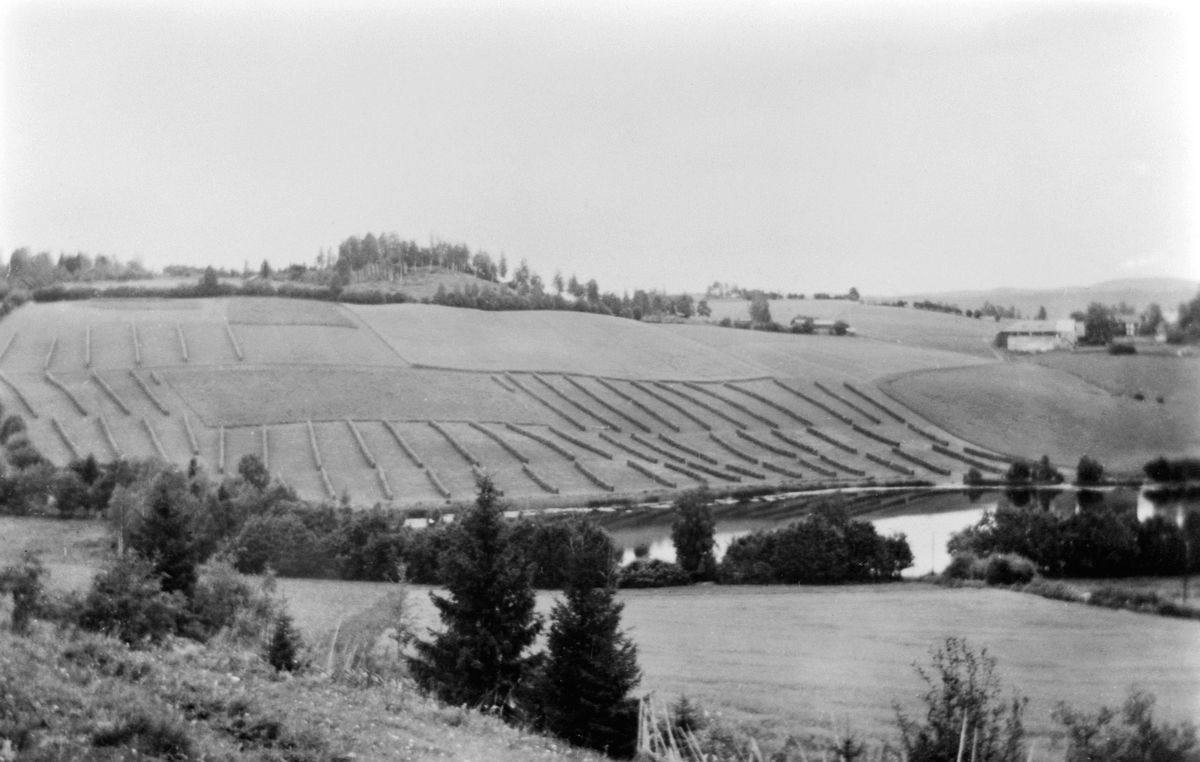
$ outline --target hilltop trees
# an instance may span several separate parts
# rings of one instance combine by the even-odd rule
[[[486,477],[479,480],[477,502],[454,525],[442,566],[449,597],[430,595],[446,628],[428,641],[417,641],[415,654],[408,663],[419,685],[448,703],[487,707],[511,717],[518,711],[518,691],[532,673],[537,661],[527,653],[542,628],[542,621],[534,611],[535,599],[528,568],[509,545],[495,485]]]

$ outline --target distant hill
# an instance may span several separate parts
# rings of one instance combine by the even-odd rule
[[[1157,303],[1168,315],[1173,314],[1180,304],[1194,298],[1200,288],[1200,281],[1176,278],[1146,278],[1108,281],[1090,286],[1049,289],[1027,289],[1001,288],[986,290],[917,293],[885,298],[891,300],[898,298],[908,301],[926,300],[955,304],[964,309],[979,309],[987,302],[998,305],[1016,307],[1024,317],[1032,318],[1041,306],[1045,306],[1048,319],[1068,317],[1071,312],[1085,309],[1090,302],[1117,304],[1123,301],[1140,312],[1153,303]],[[884,298],[866,297],[866,302]]]

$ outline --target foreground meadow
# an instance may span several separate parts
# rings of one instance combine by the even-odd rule
[[[1160,718],[1177,722],[1200,716],[1200,623],[1104,610],[998,590],[944,588],[917,583],[880,586],[812,587],[706,587],[624,591],[624,626],[638,646],[644,677],[639,690],[670,700],[684,694],[732,722],[751,724],[763,737],[819,734],[849,727],[862,736],[879,739],[894,737],[894,704],[914,714],[922,687],[912,665],[928,663],[929,649],[949,636],[961,636],[996,655],[1004,685],[1030,697],[1025,724],[1047,751],[1054,726],[1049,713],[1059,701],[1090,710],[1120,704],[1131,685],[1156,693]],[[345,618],[396,589],[393,585],[280,579],[280,588],[299,624],[311,639],[329,633]],[[439,624],[426,587],[410,586],[408,597],[418,635]],[[556,594],[539,592],[539,610],[547,614]]]

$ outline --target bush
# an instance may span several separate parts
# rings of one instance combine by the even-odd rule
[[[204,641],[223,631],[230,632],[235,640],[246,641],[259,639],[276,618],[279,606],[270,594],[273,587],[273,579],[269,577],[261,590],[256,590],[245,577],[240,576],[226,560],[208,564],[200,569],[199,579],[188,607],[189,618],[188,633]]]
[[[1200,744],[1195,726],[1189,723],[1178,726],[1154,723],[1152,711],[1155,700],[1152,695],[1132,690],[1119,713],[1104,707],[1094,714],[1080,713],[1063,704],[1058,705],[1051,716],[1067,729],[1068,747],[1064,762],[1198,762],[1200,758]]]
[[[1121,342],[1122,343],[1115,342],[1108,344],[1107,351],[1109,355],[1132,355],[1137,354],[1137,350],[1134,344]]]
[[[963,639],[951,637],[932,653],[933,671],[929,673],[918,667],[916,672],[929,688],[922,698],[925,708],[924,723],[910,719],[897,709],[897,723],[901,732],[902,757],[910,762],[951,762],[961,758],[959,750],[964,742],[971,746],[971,757],[978,762],[1022,762],[1024,733],[1022,717],[1028,699],[1014,696],[1008,703],[1001,700],[1001,684],[995,673],[996,661],[984,648],[976,654]]]
[[[93,745],[98,748],[123,747],[130,749],[135,758],[178,760],[185,760],[194,758],[194,745],[186,725],[181,721],[158,712],[144,709],[136,709],[129,712],[115,725],[95,732],[92,738]]]
[[[974,554],[967,551],[953,554],[949,563],[942,573],[944,578],[958,580],[979,579],[978,568],[981,560]]]
[[[1036,568],[1032,561],[1015,554],[995,554],[987,558],[984,573],[984,578],[988,585],[1003,585],[1028,584],[1036,575]]]
[[[186,601],[180,593],[165,593],[149,562],[137,556],[129,556],[119,560],[109,568],[96,576],[80,610],[78,622],[83,629],[105,633],[136,647],[158,643],[175,632],[186,611]]]
[[[37,556],[26,560],[23,564],[10,566],[0,569],[0,595],[11,594],[13,601],[13,607],[11,615],[11,625],[13,632],[20,634],[26,631],[31,620],[40,613],[44,598],[42,579],[47,572]]]
[[[624,589],[669,587],[678,586],[685,586],[691,584],[691,576],[676,564],[656,559],[637,559],[621,569],[618,573],[618,586]]]

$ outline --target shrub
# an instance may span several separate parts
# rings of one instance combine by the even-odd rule
[[[1003,585],[1028,584],[1036,575],[1036,568],[1032,561],[1015,554],[995,554],[987,557],[984,573],[984,578],[988,585]]]
[[[109,568],[96,576],[80,610],[78,622],[83,629],[105,633],[134,646],[158,643],[175,632],[180,620],[185,614],[186,602],[180,593],[165,593],[149,562],[137,556],[129,556],[119,560]]]
[[[1189,723],[1178,726],[1154,723],[1152,712],[1155,701],[1154,696],[1132,690],[1120,712],[1103,707],[1094,714],[1080,713],[1060,703],[1053,712],[1052,717],[1066,728],[1068,745],[1065,762],[1197,762],[1200,758],[1200,744],[1195,726]]]
[[[731,318],[727,316],[718,321],[718,325],[722,327],[733,327],[733,322]]]
[[[225,560],[207,564],[200,569],[198,581],[188,607],[190,633],[199,639],[206,640],[223,631],[230,632],[233,638],[240,641],[255,640],[262,636],[275,619],[279,606],[272,597],[273,579],[269,576],[262,589],[257,590]]]
[[[1132,355],[1137,354],[1137,350],[1134,344],[1121,342],[1113,342],[1108,345],[1107,350],[1108,354],[1113,355]]]
[[[968,552],[960,552],[952,555],[950,562],[942,573],[945,578],[959,580],[978,579],[977,568],[981,561],[975,554]]]
[[[1029,593],[1053,600],[1059,600],[1071,602],[1083,602],[1084,598],[1076,589],[1060,581],[1051,581],[1040,578],[1036,578],[1023,588],[1022,592]]]
[[[95,747],[125,747],[131,750],[135,758],[140,757],[151,759],[185,760],[194,758],[194,745],[186,725],[178,719],[167,716],[161,712],[139,708],[130,711],[114,726],[102,729],[93,734],[92,742]]]
[[[42,579],[47,572],[38,557],[33,557],[18,565],[8,566],[0,570],[0,595],[11,594],[13,601],[13,607],[11,615],[11,626],[13,631],[20,634],[26,631],[31,620],[38,615],[42,607],[44,596]]]
[[[691,584],[691,576],[676,564],[656,559],[638,559],[623,567],[618,573],[618,587],[623,588],[656,588],[661,587],[684,586]]]
[[[984,648],[976,654],[963,639],[951,637],[932,653],[932,674],[918,667],[916,672],[929,688],[922,697],[925,708],[924,722],[910,719],[897,709],[897,723],[900,729],[903,758],[912,762],[950,762],[961,758],[959,750],[964,742],[970,744],[972,758],[978,762],[1021,762],[1024,733],[1022,717],[1028,699],[1014,696],[1008,703],[1001,700],[1001,684],[995,673],[996,661]]]

